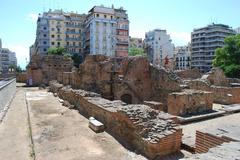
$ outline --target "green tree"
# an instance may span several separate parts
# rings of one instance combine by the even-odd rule
[[[49,55],[62,55],[67,54],[66,49],[62,47],[59,47],[55,48],[49,48],[47,52]]]
[[[19,73],[23,72],[22,68],[18,65],[15,70],[16,70],[17,73]]]
[[[224,47],[216,49],[215,52],[215,58],[213,61],[213,66],[218,67],[220,67],[228,77],[236,78],[240,78],[240,35],[236,35],[232,36],[226,37],[224,41],[225,45]]]
[[[146,52],[145,54],[144,51],[142,48],[132,47],[129,49],[129,55],[132,56],[146,56]]]
[[[71,57],[74,63],[74,66],[78,68],[79,68],[79,65],[83,60],[82,56],[79,54],[76,53],[71,56],[73,57]]]

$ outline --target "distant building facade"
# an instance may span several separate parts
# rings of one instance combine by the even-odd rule
[[[127,11],[122,9],[124,8],[114,9],[114,7],[110,8],[105,7],[101,6],[94,6],[89,12],[85,22],[85,29],[84,44],[85,54],[89,54],[93,55],[100,54],[108,56],[127,56],[128,54],[129,36],[129,25],[128,16],[126,12]]]
[[[233,29],[226,25],[220,24],[212,24],[205,27],[194,29],[192,33],[191,34],[191,47],[192,51],[191,56],[191,68],[197,68],[202,72],[207,72],[211,70],[212,66],[212,61],[214,58],[215,51],[216,49],[224,46],[224,39],[228,36],[233,35],[236,33]]]
[[[174,52],[175,52],[174,54],[175,70],[183,70],[190,69],[191,67],[191,54],[190,45],[186,46],[176,47]]]
[[[236,33],[239,34],[240,34],[240,27],[239,27],[235,29]]]
[[[50,10],[44,13],[38,17],[37,24],[36,39],[34,44],[29,48],[30,56],[37,54],[43,55],[47,54],[48,48],[64,47],[68,53],[73,54],[79,54],[83,60],[86,54],[101,54],[109,56],[128,56],[129,34],[129,23],[128,16],[126,12],[123,8],[115,9],[114,7],[110,8],[105,7],[101,6],[95,6],[89,11],[88,15],[83,14],[79,14],[71,12],[64,12],[61,10]]]
[[[43,15],[39,15],[39,17],[37,21],[37,25],[36,38],[35,42],[30,48],[30,56],[34,54],[47,54],[48,48],[64,47],[68,53],[73,54],[83,54],[82,34],[86,15],[82,14],[73,13],[73,12],[68,13],[64,12],[61,10],[49,10],[48,12],[44,12]]]
[[[15,52],[10,51],[8,48],[2,48],[2,43],[0,46],[0,73],[5,73],[9,72],[10,65],[11,66],[17,66],[17,60]],[[1,39],[0,41],[1,43]]]
[[[132,48],[139,48],[143,49],[143,42],[142,38],[138,38],[130,37],[129,43],[129,47]]]
[[[155,29],[155,30],[147,32],[145,35],[144,44],[145,52],[146,52],[151,63],[155,64],[156,65],[160,65],[165,66],[171,64],[172,66],[173,59],[174,45],[170,42],[172,42],[170,36],[171,35],[168,35],[166,30]]]

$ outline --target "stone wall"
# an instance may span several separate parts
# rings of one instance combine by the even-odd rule
[[[23,73],[18,73],[16,76],[16,81],[22,83],[27,83],[27,73],[25,72],[21,72]]]
[[[196,68],[194,69],[190,69],[179,71],[175,71],[176,74],[181,78],[186,80],[197,79],[202,77],[202,73]]]
[[[208,81],[208,83],[212,84],[210,85],[221,86],[229,86],[229,81],[226,77],[222,69],[218,68],[213,68],[211,71],[204,75],[203,75],[201,79],[204,80]]]
[[[232,87],[218,86],[210,85],[207,81],[199,80],[193,80],[188,82],[188,86],[192,89],[207,91],[212,92],[213,94],[213,100],[215,103],[226,104],[231,104],[240,103],[240,87]]]
[[[50,82],[50,90],[57,93],[59,97],[63,99],[76,106],[79,111],[84,115],[88,117],[92,116],[101,122],[106,126],[106,130],[110,133],[116,138],[123,144],[131,149],[137,150],[138,151],[147,157],[152,159],[158,156],[161,156],[179,151],[180,149],[182,132],[178,125],[173,121],[170,115],[168,119],[168,114],[163,113],[150,108],[149,106],[137,104],[133,105],[128,105],[119,100],[111,101],[100,97],[100,95],[92,92],[88,92],[83,90],[77,89],[73,89],[55,82]]]
[[[74,71],[72,74],[72,78],[71,85],[75,88],[80,88],[86,90],[95,92],[100,94],[104,97],[112,100],[115,99],[124,100],[127,96],[130,103],[141,103],[146,100],[152,100],[163,102],[166,106],[166,95],[173,91],[177,91],[181,90],[179,78],[173,73],[170,74],[169,72],[162,68],[158,68],[151,66],[146,57],[125,57],[111,58],[100,55],[94,56],[88,56],[83,64],[80,65],[79,69]]]
[[[64,72],[70,72],[73,66],[73,62],[72,62],[71,58],[66,57],[62,56],[54,55],[35,55],[31,57],[31,60],[28,66],[27,67],[27,75],[28,83],[30,78],[32,81],[32,85],[49,84],[47,83],[51,80],[55,80],[58,78],[58,74]]]
[[[168,113],[173,115],[180,116],[184,116],[188,115],[201,113],[206,112],[212,110],[213,98],[213,96],[211,92],[196,90],[184,90],[181,92],[174,92],[168,95],[168,104],[167,102],[168,109]]]

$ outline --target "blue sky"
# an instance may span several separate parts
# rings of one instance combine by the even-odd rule
[[[3,47],[7,47],[16,52],[18,60],[18,64],[22,67],[26,67],[26,58],[29,62],[29,46],[34,43],[36,28],[36,19],[38,14],[48,10],[50,8],[54,9],[61,8],[65,11],[76,11],[79,13],[86,13],[95,5],[102,5],[111,7],[112,3],[116,7],[123,6],[128,12],[130,23],[130,36],[144,38],[144,33],[155,28],[166,29],[176,46],[181,45],[186,45],[190,40],[190,34],[194,27],[195,28],[202,27],[213,22],[226,24],[234,28],[240,27],[240,0],[146,0],[70,0],[1,0],[0,7],[0,37],[3,42]]]

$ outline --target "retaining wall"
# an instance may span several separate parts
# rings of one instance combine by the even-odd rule
[[[0,121],[2,118],[5,113],[6,108],[11,101],[16,91],[16,80],[15,78],[7,81],[1,81],[2,84],[0,84]]]

